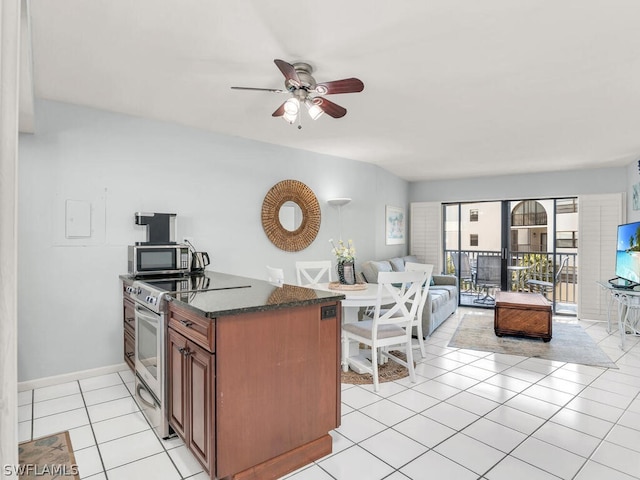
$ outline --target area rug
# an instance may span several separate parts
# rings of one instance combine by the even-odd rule
[[[19,443],[19,464],[16,471],[18,478],[25,479],[52,480],[76,480],[80,479],[68,432],[64,431],[27,442]]]
[[[382,365],[378,365],[379,381],[381,383],[389,382],[400,379],[408,376],[408,369],[405,367],[393,361],[390,360]],[[341,383],[361,385],[373,383],[373,377],[370,373],[359,374],[349,369],[347,372],[341,371]],[[406,357],[404,353],[396,351],[392,351],[391,353],[406,361]]]
[[[493,316],[468,314],[462,319],[448,346],[458,348],[500,353],[594,366],[610,368],[618,368],[585,331],[580,325],[554,322],[552,326],[552,339],[546,344],[543,340],[512,336],[499,337],[495,335]]]

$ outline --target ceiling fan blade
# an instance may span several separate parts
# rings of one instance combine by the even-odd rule
[[[274,62],[283,74],[288,82],[289,81],[297,87],[301,86],[301,83],[297,73],[293,65],[289,64],[289,63],[279,59],[275,59]]]
[[[272,114],[273,117],[280,117],[284,115],[285,111],[285,102],[275,111]]]
[[[353,93],[360,92],[364,89],[364,85],[362,81],[356,78],[350,78],[346,79],[320,83],[316,85],[315,90],[319,95],[332,94]]]
[[[347,114],[347,110],[343,107],[322,97],[316,97],[311,101],[326,113],[334,118],[340,118]]]
[[[253,87],[240,87],[232,86],[231,89],[246,90],[260,91],[264,91],[276,93],[289,93],[288,91],[280,89],[259,88]]]

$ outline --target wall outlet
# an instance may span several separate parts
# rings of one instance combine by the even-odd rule
[[[187,236],[183,237],[182,243],[184,243],[188,245],[191,244],[192,246],[193,242],[193,237],[190,237]]]

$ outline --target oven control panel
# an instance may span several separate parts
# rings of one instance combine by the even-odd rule
[[[142,282],[134,281],[132,285],[126,288],[126,291],[135,302],[144,306],[157,313],[165,310],[165,302],[162,301],[166,291],[164,290],[154,288]]]
[[[151,305],[157,305],[158,301],[158,297],[152,296],[153,295],[149,295],[145,297],[145,302]]]
[[[125,290],[128,295],[132,297],[134,297],[138,292],[138,288],[140,287],[128,286],[127,286]]]

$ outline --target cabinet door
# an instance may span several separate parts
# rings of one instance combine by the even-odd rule
[[[125,331],[124,334],[124,359],[127,365],[133,370],[135,370],[134,358],[135,352],[135,340],[129,332]]]
[[[187,346],[188,350],[186,358],[188,384],[187,388],[188,408],[189,413],[188,420],[188,445],[193,454],[198,458],[209,474],[213,470],[214,454],[213,450],[214,440],[214,424],[213,419],[215,414],[212,396],[213,370],[213,355],[194,343],[189,341]]]
[[[124,351],[124,360],[133,371],[135,367],[134,363],[135,335],[135,308],[132,301],[126,297],[123,297],[123,329]]]
[[[168,379],[168,412],[170,424],[177,433],[186,441],[185,423],[188,414],[186,410],[187,406],[187,385],[186,358],[184,353],[188,347],[186,338],[171,329],[168,329],[167,367]]]
[[[123,297],[123,320],[124,330],[129,332],[133,336],[135,337],[135,307],[133,302],[126,297]]]
[[[339,425],[339,388],[340,384],[339,359],[340,312],[339,305],[334,304],[333,315],[323,320],[320,305],[316,305],[238,315],[216,319],[216,430],[217,441],[216,474],[221,478],[232,475],[285,454],[322,437]]]

